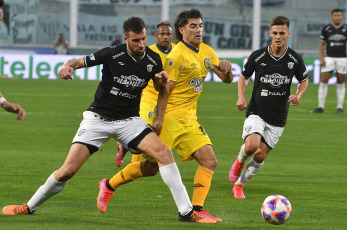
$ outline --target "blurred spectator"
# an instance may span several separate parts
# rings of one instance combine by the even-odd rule
[[[115,39],[111,44],[111,46],[115,46],[121,44],[122,44],[122,39],[121,35],[117,35],[116,34]]]
[[[2,8],[4,5],[4,0],[0,0],[0,19],[1,21],[3,17],[3,13]]]
[[[67,54],[68,52],[68,44],[67,40],[65,40],[63,35],[64,34],[60,33],[57,39],[54,43],[53,46],[54,44],[55,50],[55,54]]]

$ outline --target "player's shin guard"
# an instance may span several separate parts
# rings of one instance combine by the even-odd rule
[[[194,189],[192,201],[192,205],[195,206],[199,206],[203,207],[204,203],[205,200],[209,191],[211,184],[212,177],[214,173],[215,172],[203,166],[199,166],[195,175],[194,182]]]
[[[40,186],[40,187],[28,202],[27,204],[31,212],[35,212],[44,202],[54,195],[58,193],[63,190],[67,183],[68,182],[60,182],[56,180],[54,176],[54,172],[53,172],[46,181],[44,185]]]
[[[337,98],[337,108],[341,108],[342,110],[345,96],[345,83],[341,83],[343,84],[337,84],[337,90],[336,88]]]
[[[175,201],[177,207],[180,214],[180,215],[184,216],[188,214],[188,213],[192,211],[192,205],[185,187],[182,182],[180,174],[177,166],[175,162],[171,164],[167,165],[159,168],[160,174],[164,182],[169,188]]]
[[[137,179],[138,178],[143,177],[143,175],[141,169],[141,161],[138,162],[132,163],[131,163],[127,165],[124,169],[119,172],[109,180],[109,182],[110,186],[114,189],[117,189],[120,185],[128,183],[133,181]]]
[[[237,182],[235,184],[241,185],[242,186],[252,178],[259,170],[262,166],[264,162],[260,163],[258,163],[252,159],[251,159],[247,165],[244,171],[241,175]]]

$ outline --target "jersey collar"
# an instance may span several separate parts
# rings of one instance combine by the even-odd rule
[[[127,50],[128,55],[136,62],[140,61],[140,60],[144,59],[144,58],[146,54],[146,50],[144,53],[142,58],[137,60],[138,59],[135,59]]]
[[[157,42],[156,46],[158,49],[160,51],[165,54],[169,54],[171,52],[172,48],[172,46],[170,42],[170,47],[168,51],[165,51],[160,48]]]
[[[267,49],[270,56],[271,57],[275,60],[277,61],[283,58],[285,54],[286,54],[288,50],[288,46],[287,46],[285,51],[280,57],[276,57],[271,54],[270,50],[270,46],[269,45]]]
[[[197,53],[199,52],[199,49],[197,49],[194,47],[190,45],[185,42],[184,41],[182,38],[182,43],[184,44],[190,49]]]

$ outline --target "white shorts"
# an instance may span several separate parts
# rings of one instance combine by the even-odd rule
[[[346,71],[347,62],[347,58],[343,57],[336,58],[332,57],[325,57],[326,66],[321,68],[321,72],[331,72],[335,70],[336,70],[337,73],[342,74],[346,74],[347,70]]]
[[[74,138],[72,143],[80,143],[95,147],[93,151],[89,148],[91,154],[96,151],[108,141],[111,137],[115,139],[132,152],[137,154],[136,148],[139,143],[146,135],[153,131],[147,124],[145,120],[139,117],[131,117],[126,119],[120,120],[116,120],[112,121],[103,119],[101,116],[96,113],[89,111],[85,111],[83,114],[83,119],[77,132]]]
[[[242,138],[245,140],[246,137],[254,133],[256,133],[260,135],[262,139],[262,143],[263,142],[271,149],[273,149],[278,142],[284,130],[284,127],[279,127],[271,125],[267,123],[261,118],[257,115],[251,115],[245,120],[244,124]]]

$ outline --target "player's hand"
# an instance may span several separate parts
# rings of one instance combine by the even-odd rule
[[[162,127],[162,123],[156,122],[155,122],[149,126],[154,130],[158,137],[160,135]]]
[[[292,106],[296,106],[300,104],[300,97],[296,95],[290,95],[289,98],[288,102],[292,102],[291,103]]]
[[[247,100],[245,98],[241,97],[239,97],[237,101],[236,105],[238,109],[238,110],[242,111],[246,109],[247,107]]]
[[[215,68],[220,71],[224,74],[225,74],[231,71],[231,69],[232,65],[230,61],[224,59],[220,61],[219,64],[220,65],[213,64],[211,65]]]
[[[16,113],[17,115],[17,121],[24,120],[25,115],[25,111],[19,104],[13,103],[12,103],[5,101],[2,105],[2,106],[5,110],[9,112]]]
[[[72,67],[65,65],[60,69],[60,72],[59,70],[58,74],[62,79],[68,80],[68,79],[72,80],[73,73],[74,69]]]
[[[169,83],[170,81],[169,76],[166,71],[162,71],[159,73],[155,74],[156,82],[160,84],[158,85],[164,85],[165,83]]]
[[[321,65],[322,67],[326,67],[326,64],[325,59],[321,59]]]

